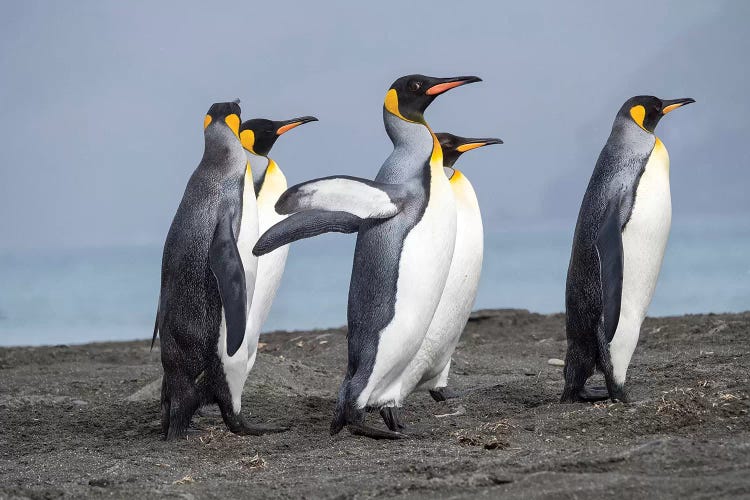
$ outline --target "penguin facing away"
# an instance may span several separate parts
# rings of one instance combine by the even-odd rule
[[[423,113],[435,97],[453,88],[481,80],[476,77],[437,78],[410,74],[395,81],[386,94],[383,111],[385,128],[394,146],[374,181],[346,176],[336,176],[313,180],[292,187],[281,196],[276,207],[279,213],[292,215],[262,234],[253,252],[260,256],[286,243],[328,232],[358,233],[349,292],[348,317],[348,366],[338,397],[331,433],[336,434],[345,426],[354,434],[377,438],[399,439],[405,434],[364,425],[366,410],[400,405],[403,372],[421,345],[437,306],[446,281],[455,243],[456,207],[449,181],[443,171],[442,152],[438,141],[425,121]]]
[[[564,373],[566,379],[561,402],[588,401],[608,398],[625,402],[629,399],[625,388],[626,372],[637,343],[640,328],[653,295],[664,254],[671,224],[671,200],[669,182],[669,158],[665,146],[653,132],[660,119],[673,110],[695,101],[690,98],[662,100],[652,96],[638,96],[627,100],[616,115],[610,136],[599,157],[582,202],[576,227],[566,285],[566,329],[568,344]],[[596,368],[603,372],[606,380],[606,391],[583,387]]]
[[[235,102],[212,104],[204,121],[205,148],[202,160],[191,176],[166,238],[162,259],[161,288],[154,333],[161,336],[161,358],[164,371],[161,395],[161,415],[163,432],[166,439],[171,440],[186,435],[193,412],[202,404],[218,403],[225,423],[232,432],[243,433],[249,430],[240,414],[240,398],[242,387],[232,383],[245,368],[247,352],[244,342],[248,305],[252,298],[253,283],[246,287],[246,275],[238,248],[237,237],[240,230],[243,180],[247,161],[238,137],[240,122],[240,106]]]
[[[278,137],[299,125],[318,120],[310,115],[283,121],[275,121],[264,119],[254,119],[243,122],[240,127],[239,137],[248,159],[249,165],[245,178],[245,196],[252,195],[252,203],[247,203],[244,207],[253,208],[257,197],[257,217],[260,234],[286,217],[276,212],[275,205],[279,197],[287,188],[286,178],[276,162],[268,156]],[[245,334],[249,355],[246,369],[247,373],[252,369],[257,353],[258,340],[261,329],[268,315],[279,286],[284,269],[289,246],[283,246],[257,260],[257,276]],[[249,246],[241,249],[243,261],[253,259],[252,247],[257,241],[258,231]]]

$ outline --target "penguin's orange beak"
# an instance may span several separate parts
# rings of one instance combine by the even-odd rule
[[[662,100],[662,114],[665,115],[674,110],[687,104],[693,103],[696,101],[691,98],[679,98],[681,99],[667,100]]]
[[[276,131],[276,135],[279,136],[300,125],[310,122],[319,120],[313,116],[302,116],[304,117],[295,118],[287,121],[277,122],[278,126]]]
[[[474,76],[460,76],[462,77],[457,77],[441,79],[436,79],[437,83],[434,84],[425,91],[426,95],[434,96],[439,95],[449,90],[463,85],[482,81],[481,78]]]
[[[456,149],[457,151],[463,153],[471,150],[489,145],[496,144],[503,144],[503,141],[501,139],[493,138],[488,138],[486,139],[473,139],[469,142],[464,143],[460,145]]]

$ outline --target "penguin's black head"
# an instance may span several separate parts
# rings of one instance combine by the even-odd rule
[[[653,133],[660,119],[665,115],[675,109],[687,104],[695,102],[693,98],[684,98],[669,100],[663,100],[653,96],[637,96],[626,101],[619,113],[631,119],[642,128],[647,131]]]
[[[251,119],[241,124],[239,135],[240,139],[244,148],[253,153],[260,156],[267,156],[279,136],[292,129],[302,124],[314,121],[318,121],[318,119],[312,116],[305,116],[283,121],[274,121],[266,119]]]
[[[241,110],[238,100],[232,102],[214,103],[208,111],[204,119],[204,131],[212,124],[216,125],[217,124],[222,123],[231,129],[235,136],[239,137],[239,130]]]
[[[415,74],[402,77],[394,82],[387,93],[384,104],[385,109],[394,115],[405,120],[415,122],[424,122],[423,113],[432,101],[439,95],[453,88],[467,84],[482,81],[477,76],[466,76],[446,78],[438,78]]]
[[[443,154],[443,166],[452,168],[455,163],[464,152],[481,147],[494,144],[503,144],[502,139],[492,138],[469,138],[457,136],[449,133],[436,133],[435,135],[440,143]]]

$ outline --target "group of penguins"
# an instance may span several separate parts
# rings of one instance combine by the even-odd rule
[[[289,188],[280,167],[268,156],[279,135],[317,118],[309,116],[278,122],[259,118],[241,122],[239,101],[212,104],[204,121],[205,148],[202,160],[190,178],[166,239],[162,260],[161,287],[153,340],[159,335],[164,373],[161,392],[161,415],[164,438],[174,439],[187,434],[192,416],[201,406],[216,403],[230,432],[253,436],[286,428],[246,422],[241,413],[242,389],[256,358],[259,335],[278,288],[291,242],[330,232],[357,233],[348,301],[348,361],[330,429],[332,435],[347,427],[352,434],[379,439],[400,439],[407,435],[398,409],[414,390],[428,390],[437,402],[459,395],[447,387],[452,356],[475,301],[483,256],[483,230],[479,205],[470,181],[454,165],[463,152],[503,141],[492,138],[468,138],[433,132],[424,117],[425,110],[439,94],[482,79],[472,76],[440,78],[414,74],[398,78],[386,92],[382,120],[394,147],[373,180],[342,175],[310,180]],[[671,224],[668,153],[653,131],[662,116],[694,99],[663,100],[652,96],[637,96],[626,101],[615,117],[610,136],[599,157],[582,203],[575,232],[566,288],[566,326],[568,342],[562,402],[628,399],[625,377],[659,273]],[[606,387],[585,387],[595,368],[604,373]],[[366,415],[378,410],[386,428],[367,424]]]

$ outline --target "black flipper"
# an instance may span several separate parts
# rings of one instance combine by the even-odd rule
[[[247,319],[247,294],[245,274],[233,229],[231,223],[231,217],[224,215],[218,221],[209,251],[209,261],[210,267],[216,277],[226,320],[227,340],[227,352],[229,356],[234,355],[240,347],[244,338]]]
[[[253,254],[257,256],[264,255],[282,246],[298,240],[312,237],[329,232],[352,233],[358,230],[363,220],[355,215],[342,211],[306,210],[292,215],[268,229],[259,239],[253,249]]]
[[[622,225],[620,221],[620,203],[614,203],[609,208],[600,229],[596,242],[596,248],[600,265],[600,281],[602,296],[602,316],[604,324],[604,330],[606,341],[611,342],[618,326],[621,304],[624,261],[622,237]]]

